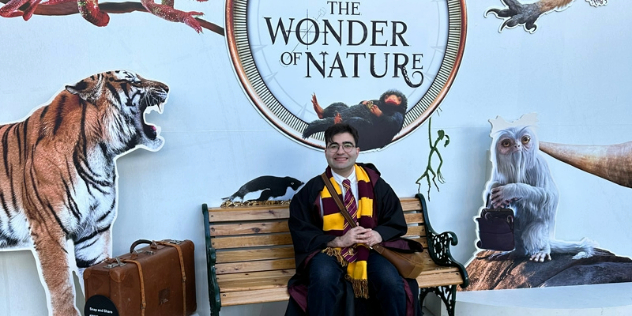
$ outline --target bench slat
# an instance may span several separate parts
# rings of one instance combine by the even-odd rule
[[[407,232],[404,236],[406,237],[413,236],[425,236],[425,231],[424,226],[409,226]]]
[[[418,242],[423,246],[425,254],[426,253],[427,253],[428,244],[427,242],[427,238],[425,237],[412,237],[414,238],[409,238]]]
[[[281,234],[276,234],[256,236],[221,237],[211,239],[212,246],[216,249],[241,248],[264,246],[287,245],[292,245],[291,235],[288,233],[283,233]],[[419,230],[418,228],[413,226],[408,231],[413,233],[406,235],[414,236],[411,239],[415,240],[421,243],[424,248],[427,248],[426,237],[417,237],[423,229]]]
[[[218,282],[228,282],[249,279],[265,279],[282,277],[287,276],[293,276],[295,273],[295,269],[288,269],[284,270],[280,270],[264,271],[257,272],[241,273],[227,274],[217,275]]]
[[[229,224],[217,224],[210,227],[211,236],[215,237],[218,236],[232,236],[237,235],[260,234],[270,233],[289,232],[288,222],[284,220],[285,221],[263,222],[252,222]],[[421,213],[405,214],[407,224],[423,223],[423,216]],[[412,233],[409,227],[409,232],[405,235],[419,235],[423,236],[426,234]],[[418,227],[423,230],[423,226],[410,226],[413,227]]]
[[[239,278],[224,280],[218,280],[220,287],[224,293],[243,291],[248,291],[265,289],[286,288],[288,280],[292,277],[288,273],[277,275],[272,275],[264,277],[255,277],[245,274],[239,274]],[[457,268],[453,267],[442,267],[435,270],[425,271],[416,279],[420,287],[428,287],[443,286],[462,283],[462,278]]]
[[[289,276],[286,279],[282,278],[270,279],[269,282],[260,280],[249,284],[238,284],[242,281],[237,281],[222,283],[220,288],[224,289],[231,288],[231,283],[236,286],[232,288],[233,292],[221,292],[222,302],[222,306],[227,306],[268,302],[288,300],[289,298],[286,287]],[[458,271],[458,268],[444,268],[442,272],[432,271],[426,271],[416,279],[420,287],[429,287],[444,286],[463,283],[462,277]],[[251,288],[255,290],[245,290]]]
[[[435,270],[429,271],[424,271],[417,279],[420,288],[432,287],[452,285],[461,284],[463,283],[463,278],[457,267],[448,267],[446,268],[442,268],[439,270],[445,270],[440,272]]]
[[[249,278],[247,279],[218,282],[222,291],[226,293],[231,292],[244,291],[259,290],[263,289],[286,288],[289,280],[292,276],[285,275],[277,277],[264,279],[255,279]]]
[[[294,258],[293,247],[279,247],[281,248],[244,250],[228,251],[219,251],[217,254],[217,274],[241,272],[248,272],[266,270],[288,269],[294,266],[288,267],[281,265],[275,265],[271,262],[275,260],[262,261],[265,259],[290,259],[294,265]],[[427,266],[435,266],[426,249],[422,256]],[[244,270],[239,271],[240,268]]]
[[[425,269],[429,270],[433,270],[437,268],[441,268],[441,267],[436,265],[432,259],[431,259],[427,249],[424,249],[424,251],[421,256],[424,264]]]
[[[402,198],[404,199],[400,199],[401,204],[404,212],[408,211],[412,211],[416,210],[417,211],[421,210],[421,204],[418,199],[414,198]]]
[[[263,222],[255,223],[233,224],[223,224],[211,226],[211,236],[215,237],[220,236],[229,236],[242,235],[257,234],[276,233],[289,232],[288,224],[285,220],[284,222]],[[416,236],[425,236],[425,231],[423,226],[410,226],[406,235],[407,236],[415,235]]]
[[[285,259],[266,260],[246,262],[230,263],[220,264],[216,264],[216,274],[238,273],[259,271],[291,269],[295,267],[295,258]]]
[[[224,263],[245,261],[249,261],[271,259],[290,258],[294,258],[294,252],[292,246],[286,246],[284,247],[280,247],[264,249],[232,250],[228,251],[218,251],[216,254],[217,257],[216,262],[219,263]]]
[[[291,245],[292,243],[291,237],[289,233],[282,233],[284,234],[279,234],[256,236],[223,237],[211,238],[211,246],[217,249],[236,248],[241,248],[261,246],[287,245]]]
[[[227,236],[236,235],[259,234],[269,233],[288,232],[289,230],[287,220],[281,221],[255,222],[250,222],[230,224],[217,224],[210,227],[211,236]]]
[[[421,224],[424,222],[423,215],[423,213],[415,212],[416,213],[410,212],[409,212],[404,214],[405,219],[407,223],[408,224],[412,224],[416,223]]]
[[[222,306],[227,306],[247,304],[260,303],[279,301],[284,301],[289,299],[289,295],[287,292],[287,288],[283,287],[284,288],[276,288],[270,289],[249,291],[239,292],[235,292],[221,293],[221,302]]]
[[[274,206],[270,207],[266,207],[238,208],[219,208],[209,209],[209,222],[217,222],[238,221],[247,220],[245,221],[260,220],[281,219],[285,219],[289,217],[289,211],[288,206]]]
[[[261,206],[232,208],[213,208],[209,209],[209,222],[216,222],[239,221],[245,220],[247,221],[256,220],[279,219],[285,219],[289,218],[289,205],[275,205],[273,206]],[[400,200],[404,211],[417,211],[421,210],[421,205],[418,199],[412,198],[405,198]]]

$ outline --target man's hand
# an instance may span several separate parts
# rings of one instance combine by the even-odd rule
[[[374,245],[382,242],[382,237],[377,231],[369,229],[367,233],[365,233],[366,238],[364,242],[363,243],[370,247]]]
[[[327,246],[334,247],[349,247],[355,244],[365,244],[369,246],[382,242],[382,237],[377,231],[359,226],[358,226],[351,229],[346,233],[342,236],[337,237],[333,240],[327,244]]]

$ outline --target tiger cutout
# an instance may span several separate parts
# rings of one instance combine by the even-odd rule
[[[75,296],[72,272],[77,267],[81,271],[111,256],[111,228],[117,214],[117,173],[115,161],[118,157],[139,147],[152,151],[158,151],[165,141],[159,134],[159,128],[144,121],[144,115],[155,109],[161,114],[169,92],[168,86],[160,82],[145,79],[135,73],[124,71],[110,71],[90,76],[74,85],[69,85],[53,99],[51,103],[37,109],[23,121],[0,126],[0,250],[30,249],[34,254],[48,301],[49,315],[60,316],[81,315],[74,304]],[[74,244],[75,263],[69,261],[68,254],[72,252],[66,247]]]

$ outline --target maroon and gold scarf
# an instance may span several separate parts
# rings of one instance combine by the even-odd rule
[[[330,256],[334,256],[343,267],[347,267],[347,272],[346,279],[352,283],[354,291],[355,297],[369,298],[367,271],[367,261],[370,249],[365,244],[358,244],[354,246],[358,258],[352,262],[348,262],[342,255],[341,248],[333,247],[328,247],[322,251]],[[367,172],[361,167],[355,164],[355,170],[358,183],[358,210],[357,215],[358,225],[367,228],[375,228],[375,223],[374,217],[375,215],[373,204],[374,196],[373,186]],[[330,193],[325,185],[320,194],[323,210],[323,229],[326,234],[338,236],[344,235],[350,228],[349,224],[341,213]],[[330,180],[337,194],[342,199],[340,187],[333,177],[330,168],[327,168],[326,173]]]

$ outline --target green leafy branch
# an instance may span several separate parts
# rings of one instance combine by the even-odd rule
[[[440,140],[441,142],[444,138],[446,139],[443,147],[447,147],[450,141],[449,137],[444,130],[437,130],[438,138],[433,143],[431,131],[431,118],[429,118],[428,121],[429,144],[430,150],[427,167],[423,174],[415,181],[418,185],[418,192],[420,192],[422,179],[426,178],[428,189],[427,194],[430,201],[430,191],[433,183],[439,192],[437,181],[442,184],[446,182],[441,172],[441,168],[443,164],[443,160],[438,147]],[[435,171],[432,165],[432,158],[435,152],[439,160],[439,164]]]

